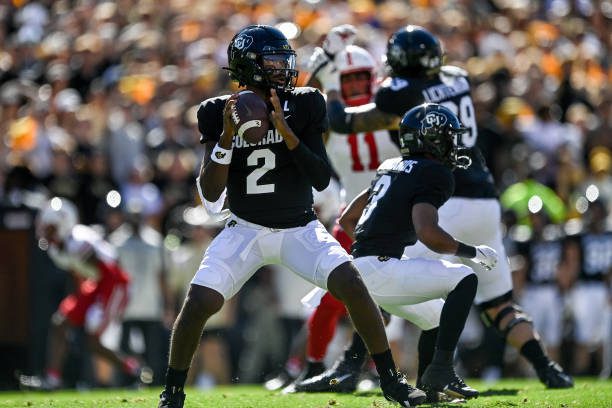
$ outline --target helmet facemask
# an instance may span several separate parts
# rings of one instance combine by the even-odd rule
[[[461,151],[466,151],[467,149],[459,147],[457,143],[462,134],[470,130],[464,127],[455,128],[449,125],[446,125],[429,131],[432,135],[424,134],[423,140],[424,150],[431,154],[436,158],[452,169],[459,168],[465,169],[471,165],[471,159],[465,155],[460,155]]]
[[[270,88],[274,88],[280,91],[290,91],[294,89],[296,84],[298,73],[296,69],[296,55],[294,51],[274,51],[270,53],[266,52],[260,55],[258,64],[261,68],[261,79],[253,78]]]

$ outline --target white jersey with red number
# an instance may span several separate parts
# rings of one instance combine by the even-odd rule
[[[100,275],[100,269],[88,261],[93,254],[98,261],[107,264],[116,264],[117,256],[115,248],[103,239],[101,235],[93,229],[87,226],[78,224],[73,228],[62,249],[52,246],[49,249],[49,254],[51,258],[58,267],[71,271],[87,279],[98,280],[102,278]]]
[[[326,145],[327,152],[334,168],[338,174],[346,192],[346,202],[349,202],[362,191],[370,186],[379,165],[387,159],[399,156],[399,149],[392,141],[388,131],[384,130],[346,135],[331,132]]]

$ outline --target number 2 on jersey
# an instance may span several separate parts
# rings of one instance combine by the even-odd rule
[[[352,170],[355,172],[361,172],[365,170],[365,168],[360,156],[359,145],[359,139],[357,134],[350,134],[347,138],[349,144],[352,161]],[[369,155],[369,159],[368,170],[376,170],[380,164],[378,154],[378,150],[373,132],[367,132],[364,136],[364,141],[368,147]]]
[[[473,147],[476,143],[477,137],[477,127],[474,108],[471,97],[468,95],[464,95],[459,102],[459,107],[454,101],[449,101],[441,102],[442,105],[448,108],[457,115],[462,123],[469,131],[462,134],[462,138],[456,142],[464,147],[469,148]]]
[[[246,194],[256,194],[273,193],[275,190],[275,184],[257,184],[258,180],[267,172],[275,168],[276,164],[276,158],[274,153],[269,149],[263,149],[259,150],[254,150],[247,158],[247,166],[259,166],[259,159],[263,159],[263,165],[253,170],[246,178]]]

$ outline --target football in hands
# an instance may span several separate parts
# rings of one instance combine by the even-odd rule
[[[232,110],[231,115],[233,121],[236,127],[236,133],[248,143],[255,144],[262,140],[267,133],[270,126],[268,114],[268,108],[265,101],[259,96],[250,90],[245,90],[238,93],[238,98]]]

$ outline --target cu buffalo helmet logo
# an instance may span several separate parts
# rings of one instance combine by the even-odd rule
[[[429,130],[435,127],[439,127],[444,126],[447,122],[447,117],[439,112],[431,112],[426,114],[426,115],[421,121],[421,130],[422,134],[427,134]]]
[[[241,50],[247,48],[253,43],[253,39],[251,36],[247,35],[242,35],[237,38],[236,39],[234,43],[234,47],[239,50]]]

